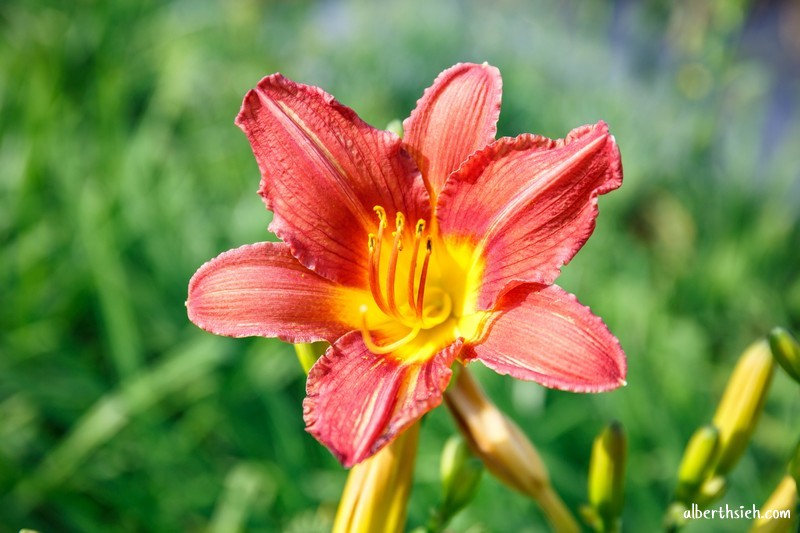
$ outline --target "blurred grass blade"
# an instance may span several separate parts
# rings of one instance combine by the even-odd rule
[[[264,490],[264,478],[255,466],[242,462],[235,465],[229,472],[224,483],[224,491],[212,516],[211,522],[208,529],[208,533],[233,533],[245,530],[248,513],[260,492]],[[274,494],[270,494],[270,501]]]
[[[44,458],[37,468],[14,488],[11,496],[22,513],[38,504],[47,491],[64,481],[93,453],[122,429],[130,420],[160,401],[166,396],[182,389],[192,382],[212,372],[226,357],[223,340],[210,336],[202,336],[187,345],[179,347],[145,372],[126,381],[119,389],[100,398],[78,421],[61,443]]]

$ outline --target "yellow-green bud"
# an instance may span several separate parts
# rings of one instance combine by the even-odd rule
[[[388,123],[386,127],[386,130],[396,134],[401,138],[403,137],[403,126],[402,122],[398,119],[394,119]]]
[[[781,533],[791,531],[797,531],[791,527],[796,518],[795,515],[798,504],[798,498],[797,483],[790,475],[786,475],[781,481],[760,510],[760,516],[754,522],[751,532],[766,533]],[[788,511],[787,516],[780,516],[780,511]]]
[[[697,493],[695,502],[699,507],[704,507],[715,501],[721,499],[724,495],[727,488],[727,480],[722,476],[715,476],[706,480],[700,487]]]
[[[299,361],[305,372],[307,374],[320,356],[324,354],[329,344],[325,342],[316,342],[310,343],[294,344],[295,351]]]
[[[740,358],[729,380],[712,422],[719,431],[719,457],[714,472],[723,475],[730,471],[744,452],[763,408],[774,370],[774,360],[766,341],[762,340],[750,345]]]
[[[774,328],[769,335],[769,342],[772,353],[775,358],[788,375],[800,384],[800,343],[788,332],[781,328]]]
[[[692,503],[698,489],[714,465],[719,447],[719,431],[713,425],[706,425],[697,429],[686,446],[678,471],[678,484],[676,490],[676,500],[686,503]]]
[[[612,422],[595,438],[592,448],[589,471],[588,488],[589,503],[601,519],[601,531],[618,531],[620,526],[620,517],[623,509],[624,493],[624,482],[627,452],[627,440],[622,425],[617,422]]]
[[[472,500],[478,487],[483,471],[483,464],[471,454],[467,445],[463,439],[457,436],[452,436],[446,443],[442,453],[440,468],[442,481],[443,495],[442,513],[445,520],[454,515]]]

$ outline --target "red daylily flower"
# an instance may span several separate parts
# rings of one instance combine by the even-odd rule
[[[309,372],[304,410],[307,429],[347,467],[368,458],[441,401],[454,362],[479,360],[495,371],[567,391],[592,392],[611,390],[625,383],[626,358],[618,342],[599,318],[553,282],[561,269],[583,245],[595,227],[598,196],[621,186],[622,174],[619,150],[605,123],[577,128],[561,141],[528,134],[494,140],[501,96],[500,71],[488,65],[458,64],[439,75],[404,124],[405,138],[373,128],[323,90],[293,82],[277,74],[266,77],[245,98],[236,122],[249,138],[262,175],[259,193],[274,216],[270,228],[283,242],[264,242],[228,251],[202,266],[190,281],[187,305],[190,319],[201,328],[220,335],[277,337],[292,343],[326,340],[332,345]]]

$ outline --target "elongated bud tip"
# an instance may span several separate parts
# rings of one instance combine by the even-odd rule
[[[774,371],[775,363],[766,340],[758,341],[747,348],[740,358],[729,380],[712,422],[719,431],[719,459],[714,471],[718,474],[725,474],[731,470],[743,453],[755,428],[764,405]]]
[[[592,448],[590,463],[588,493],[590,505],[602,522],[603,531],[613,531],[618,530],[618,524],[622,512],[624,499],[624,483],[627,453],[627,439],[622,425],[615,421],[610,424],[595,438]]]
[[[719,430],[712,425],[706,425],[697,429],[690,439],[685,449],[678,471],[678,484],[676,490],[676,499],[687,504],[693,502],[698,489],[715,464],[717,453],[719,449]]]
[[[779,327],[773,329],[770,333],[768,338],[770,347],[773,355],[785,372],[797,382],[800,383],[800,343],[787,331]]]

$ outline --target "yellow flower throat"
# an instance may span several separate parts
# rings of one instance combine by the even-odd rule
[[[375,206],[374,210],[378,218],[377,232],[368,234],[369,260],[368,271],[370,291],[375,306],[364,303],[359,308],[363,341],[369,350],[376,354],[386,354],[401,350],[403,360],[428,357],[430,351],[438,349],[455,339],[463,322],[460,318],[463,313],[466,278],[462,268],[452,268],[456,264],[442,248],[437,253],[439,261],[432,261],[434,242],[431,230],[421,218],[413,228],[413,235],[407,234],[406,219],[401,211],[396,214],[395,229],[389,238],[387,216],[384,207]],[[384,344],[376,342],[373,333],[377,331],[383,339],[396,339]],[[446,268],[449,283],[444,279],[443,260],[450,268]],[[461,297],[454,303],[453,293]],[[474,331],[475,325],[468,329]]]

